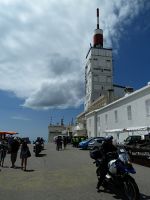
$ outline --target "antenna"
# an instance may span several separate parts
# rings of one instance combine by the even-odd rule
[[[71,123],[72,127],[74,124],[73,119],[72,117]]]
[[[52,125],[52,115],[50,118],[50,125]]]
[[[99,8],[97,8],[97,29],[99,29]]]
[[[99,28],[99,8],[97,8],[97,27],[94,32],[93,43],[93,47],[96,47],[103,48],[103,30]]]
[[[64,115],[62,119],[61,117],[61,126],[64,126]]]

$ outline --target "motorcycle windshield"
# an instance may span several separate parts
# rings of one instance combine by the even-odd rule
[[[119,155],[119,159],[124,163],[125,163],[129,162],[130,158],[128,154],[125,152],[120,154]]]

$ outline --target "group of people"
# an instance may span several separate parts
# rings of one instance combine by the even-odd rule
[[[31,154],[29,148],[26,141],[24,140],[25,141],[20,141],[16,138],[12,137],[9,137],[7,142],[4,140],[0,141],[0,166],[3,167],[4,165],[4,161],[7,154],[8,153],[10,153],[11,168],[15,168],[15,164],[17,159],[19,148],[20,150],[21,167],[22,170],[26,171],[27,165],[27,160],[29,156],[30,158]]]
[[[61,149],[62,151],[62,148],[66,149],[67,143],[67,137],[63,136],[63,137],[61,136],[57,136],[56,141],[55,139],[56,146],[56,150],[60,151],[59,150]]]

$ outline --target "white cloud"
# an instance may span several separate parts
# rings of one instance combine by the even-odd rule
[[[31,119],[21,116],[12,116],[11,118],[15,120],[27,121],[31,120]]]
[[[24,106],[39,109],[47,109],[52,107],[65,108],[71,106],[77,106],[83,102],[84,90],[84,60],[90,44],[92,40],[93,32],[96,27],[96,8],[100,6],[100,27],[104,30],[105,44],[107,46],[111,46],[113,40],[117,45],[126,24],[131,22],[134,17],[144,8],[144,0],[111,0],[113,1],[97,0],[93,1],[89,0],[62,0],[58,2],[53,0],[27,0],[23,1],[17,0],[0,0],[0,78],[0,90],[12,91],[18,98],[24,99]]]

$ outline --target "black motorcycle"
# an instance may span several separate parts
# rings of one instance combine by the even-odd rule
[[[38,157],[40,152],[41,152],[42,148],[41,144],[39,143],[41,142],[36,141],[33,146],[33,150],[35,154],[36,157]]]
[[[120,188],[120,190],[126,198],[126,200],[138,200],[140,199],[140,195],[138,187],[134,179],[130,174],[135,174],[136,172],[131,163],[130,160],[129,156],[126,150],[123,147],[118,150],[118,154],[117,158],[114,159],[114,154],[112,153],[108,153],[107,156],[109,161],[108,164],[108,172],[103,183],[103,185],[104,187],[108,185],[110,182],[110,185],[116,186]],[[100,177],[102,168],[102,159],[100,158],[98,158],[99,153],[95,151],[91,151],[90,154],[91,158],[96,160],[95,161],[94,163],[95,163],[97,168],[96,173],[98,178]]]

